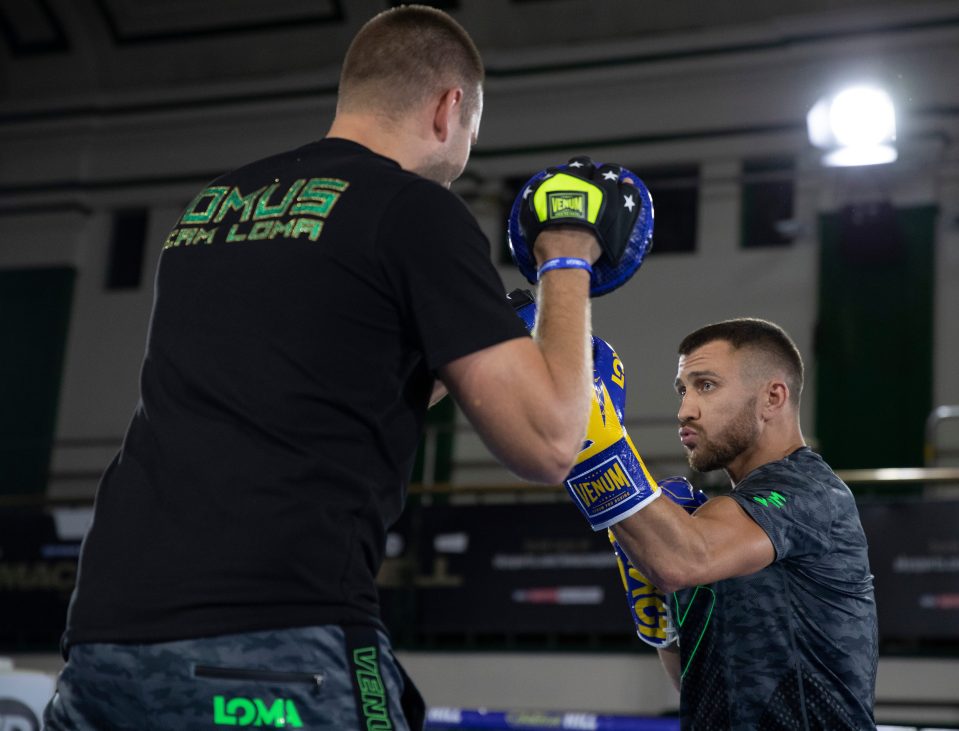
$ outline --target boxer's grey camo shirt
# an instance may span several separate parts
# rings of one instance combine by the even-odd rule
[[[682,675],[681,702],[682,728],[703,731],[874,729],[873,709],[877,658],[877,617],[866,542],[852,494],[819,455],[804,447],[780,461],[767,464],[750,473],[730,494],[769,536],[776,554],[773,564],[754,574],[676,592],[672,597],[679,626]]]

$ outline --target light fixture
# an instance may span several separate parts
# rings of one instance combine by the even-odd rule
[[[813,145],[824,150],[822,161],[826,166],[854,166],[890,163],[897,160],[895,107],[888,93],[879,87],[860,85],[844,89],[832,96],[821,98],[807,114],[807,128],[810,141]]]

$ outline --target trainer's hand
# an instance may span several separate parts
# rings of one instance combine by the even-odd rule
[[[546,236],[563,226],[575,226],[596,235],[602,255],[595,259],[588,255],[575,256],[593,264],[590,280],[590,296],[598,296],[618,288],[636,272],[651,247],[653,224],[652,199],[642,180],[618,164],[596,164],[588,157],[575,157],[566,164],[544,170],[533,176],[521,189],[511,209],[508,228],[510,248],[517,265],[529,282],[537,283],[540,264],[547,259],[574,255],[548,253],[540,249],[549,246],[552,252],[556,243],[547,243]]]
[[[620,165],[606,164],[597,167],[589,157],[572,158],[564,170],[548,170],[546,176],[528,186],[523,192],[525,203],[521,208],[519,221],[522,232],[528,242],[533,242],[534,253],[537,246],[537,237],[545,228],[573,224],[595,232],[603,252],[611,264],[616,265],[620,261],[641,208],[636,202],[636,188],[628,178],[621,180],[623,169]]]
[[[603,254],[596,235],[582,228],[570,226],[556,226],[545,230],[539,235],[533,252],[539,266],[549,259],[570,257],[584,259],[592,264]]]

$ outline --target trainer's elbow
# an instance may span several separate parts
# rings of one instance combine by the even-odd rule
[[[575,452],[572,458],[564,457],[563,455],[559,455],[548,464],[544,473],[544,482],[551,484],[559,484],[563,483],[575,465]]]
[[[543,441],[535,451],[535,458],[529,459],[522,469],[520,476],[528,480],[548,484],[559,484],[563,482],[575,464],[576,456],[579,450],[564,442]]]
[[[586,431],[585,419],[582,423],[564,423],[565,428],[554,435],[550,445],[551,463],[554,474],[553,482],[558,483],[564,481],[576,464],[578,456],[583,449],[584,440]]]
[[[583,440],[582,435],[573,438],[571,434],[555,432],[551,434],[540,433],[537,439],[532,440],[513,464],[508,466],[518,475],[524,479],[551,485],[557,485],[563,482],[576,463],[576,457],[582,448]]]

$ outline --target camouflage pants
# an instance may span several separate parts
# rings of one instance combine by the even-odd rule
[[[57,684],[57,691],[44,713],[44,728],[50,731],[192,731],[233,727],[325,729],[341,731],[417,731],[422,727],[423,701],[391,653],[388,638],[372,629],[325,626],[266,631],[152,644],[80,644],[73,646]]]

